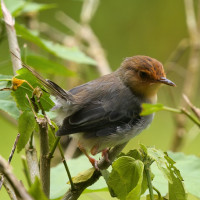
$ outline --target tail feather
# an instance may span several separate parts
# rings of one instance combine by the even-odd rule
[[[58,97],[59,97],[66,100],[73,101],[74,99],[72,95],[68,92],[64,90],[59,86],[55,83],[49,80],[45,80],[41,75],[32,68],[29,66],[23,63],[20,58],[18,58],[15,54],[11,52],[14,56],[20,60],[23,67],[27,69],[39,80],[42,85],[46,87],[53,96]]]

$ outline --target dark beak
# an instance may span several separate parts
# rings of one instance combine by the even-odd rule
[[[158,81],[158,82],[168,85],[176,87],[175,86],[177,85],[165,77],[161,77]]]

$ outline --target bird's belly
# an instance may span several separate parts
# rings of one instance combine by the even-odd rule
[[[91,152],[94,147],[96,148],[96,153],[100,152],[105,149],[108,148],[127,142],[132,138],[139,134],[144,129],[149,126],[149,125],[152,121],[153,117],[153,115],[149,115],[149,116],[142,117],[142,118],[138,123],[131,127],[129,124],[124,125],[123,127],[121,126],[117,127],[117,131],[114,133],[104,136],[96,136],[88,138],[89,137],[85,137],[87,133],[80,133],[72,134],[71,137],[76,140],[78,141],[79,145],[81,145],[86,151]]]

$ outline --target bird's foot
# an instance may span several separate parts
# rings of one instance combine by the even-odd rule
[[[99,167],[98,166],[98,161],[93,158],[89,156],[88,157],[88,158],[90,162],[96,170],[100,171]]]
[[[107,148],[102,151],[102,155],[108,163],[112,163],[111,162],[108,155],[109,149]]]

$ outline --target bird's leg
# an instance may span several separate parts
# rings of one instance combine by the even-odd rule
[[[93,158],[90,156],[88,154],[84,147],[80,144],[78,144],[79,149],[86,155],[93,167],[95,167],[95,169],[99,171],[98,165],[98,161]]]
[[[109,148],[107,148],[102,151],[102,155],[109,164],[110,162],[108,155],[109,149]]]

